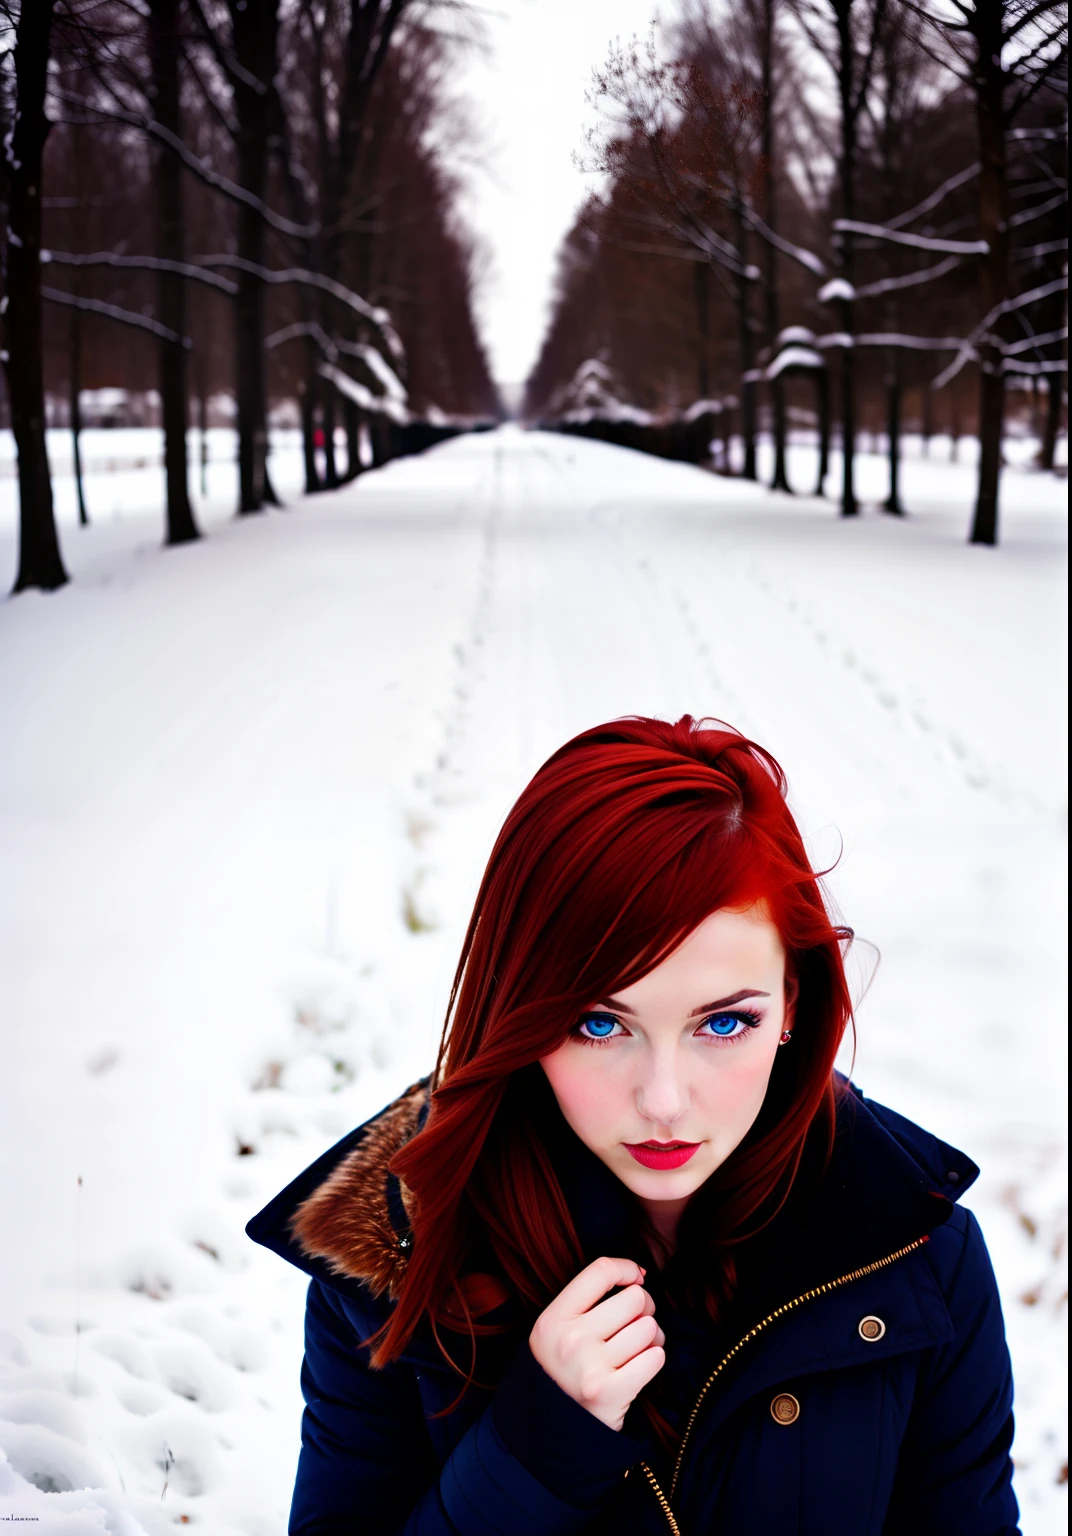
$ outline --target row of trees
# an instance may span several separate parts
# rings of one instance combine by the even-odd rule
[[[1029,388],[1042,435],[1041,464],[1052,469],[1066,380],[1067,17],[1058,0],[738,0],[715,11],[706,0],[688,0],[663,43],[615,45],[591,92],[601,124],[589,134],[583,169],[602,173],[603,190],[589,198],[563,248],[553,318],[527,389],[526,410],[531,417],[567,419],[673,413],[689,404],[743,442],[743,474],[755,478],[758,411],[765,402],[774,445],[773,487],[788,490],[785,447],[791,414],[809,412],[820,432],[820,487],[825,477],[832,413],[839,417],[844,447],[840,510],[858,511],[853,455],[860,426],[885,429],[890,457],[889,512],[902,512],[898,465],[906,394],[916,397],[927,432],[940,412],[953,436],[974,429],[981,445],[972,542],[996,543],[1001,449],[1009,387]]]
[[[81,391],[104,384],[158,390],[163,427],[167,543],[199,537],[188,485],[187,430],[192,399],[204,425],[207,399],[220,392],[234,398],[238,443],[239,511],[253,514],[277,499],[269,477],[267,419],[272,397],[300,400],[307,491],[332,488],[374,462],[423,443],[450,422],[493,416],[498,404],[472,314],[479,253],[458,219],[453,153],[467,126],[449,91],[451,63],[473,22],[459,0],[11,0],[0,0],[0,98],[6,238],[2,246],[4,359],[19,471],[20,555],[16,587],[56,588],[66,580],[55,527],[45,441],[44,388],[68,394],[83,517],[78,439]],[[345,463],[335,451],[338,427],[345,426]]]

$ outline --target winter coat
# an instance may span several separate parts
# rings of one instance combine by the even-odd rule
[[[447,1415],[462,1386],[428,1332],[417,1331],[400,1360],[373,1372],[362,1344],[388,1316],[411,1242],[402,1189],[386,1167],[391,1154],[424,1123],[428,1088],[422,1082],[315,1162],[248,1224],[248,1234],[310,1274],[302,1387],[306,1405],[289,1530],[292,1536],[669,1536],[1016,1536],[1018,1513],[1011,1483],[1012,1382],[999,1299],[987,1251],[975,1217],[954,1203],[979,1173],[964,1155],[853,1089],[841,1096],[833,1155],[820,1179],[738,1252],[737,1300],[718,1331],[667,1305],[652,1267],[646,1282],[667,1337],[665,1365],[656,1380],[665,1414],[683,1441],[674,1456],[662,1451],[635,1403],[617,1433],[559,1389],[532,1357],[525,1330],[482,1342],[477,1381]],[[631,1257],[625,1188],[563,1124],[553,1157],[588,1262],[602,1253]],[[511,1301],[481,1320],[510,1316]]]

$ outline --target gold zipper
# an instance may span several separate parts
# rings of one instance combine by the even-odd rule
[[[674,1496],[687,1443],[706,1394],[718,1377],[744,1346],[776,1320],[808,1301],[829,1293],[847,1284],[882,1270],[922,1246],[929,1239],[922,1237],[884,1258],[810,1290],[784,1304],[755,1325],[720,1362],[704,1384],[688,1418],[675,1463],[669,1499],[662,1490],[649,1466],[645,1462],[640,1465],[664,1513],[673,1536],[680,1536],[680,1531],[672,1510],[670,1501]]]
[[[673,1536],[681,1536],[680,1530],[670,1505],[651,1469],[646,1463],[642,1462],[640,1466],[652,1489],[661,1507]]]

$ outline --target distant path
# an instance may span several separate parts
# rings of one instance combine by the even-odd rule
[[[906,465],[906,523],[869,514],[846,526],[832,508],[592,443],[510,429],[464,439],[259,519],[209,515],[202,545],[161,553],[155,514],[63,534],[74,583],[57,596],[0,604],[0,833],[7,871],[0,885],[0,1156],[26,1173],[7,1202],[4,1237],[20,1262],[0,1283],[0,1395],[21,1423],[0,1428],[0,1443],[17,1469],[49,1455],[60,1479],[111,1493],[64,1495],[135,1515],[151,1536],[162,1527],[163,1444],[173,1455],[166,1520],[187,1509],[218,1536],[280,1528],[296,1453],[302,1278],[243,1239],[243,1221],[307,1162],[430,1066],[461,933],[497,826],[527,777],[570,734],[621,713],[716,714],[757,737],[782,760],[815,857],[847,919],[884,957],[861,1013],[856,1077],[866,1089],[961,1145],[985,1167],[973,1201],[994,1247],[1018,1369],[1026,1536],[1056,1533],[1062,1505],[1053,1481],[1064,1447],[1057,1359],[1063,1086],[1061,801],[1064,511],[1061,485],[1017,472],[1006,477],[1006,548],[982,552],[964,546],[971,474],[955,465]],[[882,465],[862,460],[863,494],[878,493]]]

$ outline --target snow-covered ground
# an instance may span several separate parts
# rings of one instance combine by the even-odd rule
[[[859,1015],[856,1081],[966,1150],[984,1169],[968,1200],[984,1224],[1002,1286],[1018,1382],[1018,1479],[1027,1536],[1065,1529],[1064,1028],[1064,484],[1017,467],[1005,474],[1002,548],[968,548],[971,471],[935,457],[905,464],[905,522],[870,513],[844,524],[829,501],[775,498],[761,489],[597,444],[506,428],[394,464],[333,495],[302,501],[296,447],[282,441],[273,463],[286,511],[233,519],[234,468],[222,451],[198,513],[209,536],[197,545],[160,550],[159,470],[129,468],[90,476],[91,528],[74,527],[70,477],[56,476],[69,587],[0,605],[0,810],[5,873],[0,886],[0,1134],[5,1186],[0,1310],[0,1515],[36,1516],[41,1533],[152,1536],[186,1523],[216,1536],[275,1536],[284,1526],[298,1443],[303,1277],[243,1238],[244,1221],[313,1157],[430,1067],[460,933],[496,826],[542,758],[576,730],[624,712],[716,714],[755,735],[782,759],[812,845],[844,915],[883,955]],[[14,480],[0,475],[0,585],[14,575]],[[882,462],[862,457],[863,492],[881,494]],[[811,483],[814,455],[801,446],[791,456],[796,481]]]

